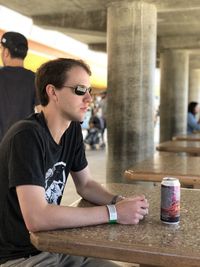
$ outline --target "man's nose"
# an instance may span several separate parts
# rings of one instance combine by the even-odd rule
[[[85,94],[85,99],[89,102],[93,101],[92,100],[92,97],[90,93],[87,91]]]

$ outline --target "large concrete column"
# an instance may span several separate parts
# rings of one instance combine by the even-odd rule
[[[170,140],[175,135],[181,134],[185,134],[187,130],[187,114],[188,92],[188,77],[189,61],[189,57],[187,52],[182,50],[165,50],[161,55],[160,68],[161,66],[161,83],[160,106],[160,142]]]
[[[189,89],[188,102],[194,101],[200,103],[200,69],[190,69],[189,74]]]
[[[153,137],[153,84],[155,67],[156,51],[156,22],[157,15],[155,6],[142,2],[136,2],[128,3],[121,1],[116,3],[112,3],[108,8],[107,34],[108,60],[108,112],[107,116],[108,136],[107,178],[107,182],[123,182],[123,173],[125,169],[137,162],[153,154],[154,150]]]

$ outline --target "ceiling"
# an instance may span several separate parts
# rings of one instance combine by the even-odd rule
[[[71,37],[89,45],[94,50],[106,51],[106,24],[107,8],[110,3],[120,1],[122,0],[50,0],[46,1],[36,0],[0,0],[0,5],[4,6],[19,12],[22,14],[32,18],[35,24],[41,27],[55,29],[64,33]],[[157,27],[158,51],[164,48],[189,49],[195,54],[200,54],[200,0],[145,0],[144,2],[155,4],[157,11]],[[123,0],[129,2],[134,2],[129,0]]]

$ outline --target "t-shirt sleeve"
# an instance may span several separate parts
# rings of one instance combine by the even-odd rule
[[[77,138],[76,144],[74,160],[71,169],[71,171],[75,171],[74,172],[83,170],[88,164],[85,153],[85,149],[83,139],[81,127],[79,123],[77,123],[76,128],[77,126],[76,133],[76,140]]]
[[[19,185],[29,185],[27,184],[35,185],[44,186],[45,182],[44,166],[43,165],[44,161],[43,157],[44,153],[41,151],[44,151],[42,147],[43,143],[37,132],[29,129],[23,131],[16,134],[12,142],[8,161],[9,163],[9,186],[12,187]]]

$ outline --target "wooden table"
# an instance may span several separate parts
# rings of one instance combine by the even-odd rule
[[[136,195],[144,193],[150,202],[149,214],[139,225],[111,225],[107,224],[96,226],[50,231],[30,234],[31,241],[39,250],[53,252],[94,257],[111,259],[113,260],[143,264],[147,264],[155,266],[175,267],[199,267],[200,263],[200,214],[199,210],[200,196],[200,191],[196,189],[181,189],[181,220],[178,226],[164,224],[160,222],[160,187],[158,186],[151,188],[137,185],[125,184],[111,184],[107,186],[113,193],[128,196]]]
[[[169,152],[173,152],[178,153],[183,152],[191,154],[200,155],[200,142],[190,141],[169,141],[161,143],[160,144],[156,146],[156,150],[161,151]]]
[[[200,157],[179,156],[173,153],[161,152],[157,152],[152,156],[143,161],[135,164],[127,169],[124,174],[125,178],[132,180],[141,181],[162,182],[163,177],[170,176],[179,178],[182,186],[187,188],[188,186],[196,188],[200,188]]]
[[[200,134],[198,133],[199,134],[181,135],[175,136],[171,139],[174,141],[200,141]]]

